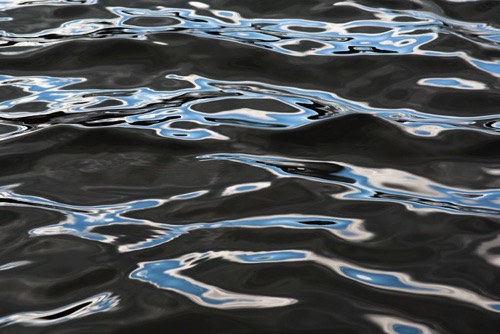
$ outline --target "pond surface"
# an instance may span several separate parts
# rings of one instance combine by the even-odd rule
[[[292,0],[126,1],[111,0],[0,0],[0,333],[174,333],[285,333],[391,333],[396,334],[465,333],[499,333],[500,311],[500,1],[449,0],[381,1]]]

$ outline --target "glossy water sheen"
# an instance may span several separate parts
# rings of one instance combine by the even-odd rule
[[[499,333],[500,321],[500,2],[483,0],[348,1],[300,0],[119,1],[115,0],[0,0],[0,333],[388,333],[399,334],[460,333]]]

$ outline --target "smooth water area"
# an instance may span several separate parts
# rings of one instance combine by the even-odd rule
[[[218,333],[381,333],[404,334],[457,333],[498,333],[500,325],[500,2],[484,0],[339,1],[311,0],[210,0],[206,1],[152,0],[0,0],[0,333]]]

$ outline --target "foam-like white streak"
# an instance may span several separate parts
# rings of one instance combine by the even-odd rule
[[[19,324],[27,326],[42,326],[51,325],[68,321],[70,320],[87,316],[97,313],[110,311],[116,308],[119,303],[119,298],[110,293],[106,292],[68,305],[47,311],[35,311],[18,313],[0,318],[0,325],[5,325]],[[63,314],[69,310],[75,309],[75,311],[68,314]],[[83,304],[83,307],[79,308],[77,307]],[[63,313],[62,315],[58,316],[59,313]]]
[[[26,265],[32,262],[30,261],[14,261],[16,262],[12,262],[2,265],[0,265],[0,271],[8,270],[11,269]]]
[[[408,274],[398,272],[369,269],[340,260],[325,257],[309,251],[297,250],[282,250],[278,251],[247,252],[239,251],[211,251],[204,253],[192,253],[184,255],[179,258],[140,263],[139,268],[130,274],[130,278],[140,280],[154,285],[160,288],[176,292],[184,295],[200,305],[217,308],[266,307],[275,307],[289,305],[296,302],[292,299],[257,296],[253,298],[249,295],[232,293],[217,287],[203,283],[186,276],[183,271],[193,268],[201,262],[218,258],[231,262],[244,264],[273,263],[310,261],[325,267],[331,270],[338,275],[364,285],[379,289],[419,295],[444,297],[475,305],[492,312],[500,313],[500,301],[494,300],[465,289],[439,284],[415,282]]]
[[[366,318],[380,326],[384,333],[391,334],[400,334],[404,333],[419,334],[438,334],[438,332],[422,324],[413,322],[405,319],[399,318],[393,316],[373,314],[374,315],[367,315]],[[403,327],[403,329],[400,328]]]

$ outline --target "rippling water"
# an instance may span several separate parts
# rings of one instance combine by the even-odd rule
[[[113,0],[0,0],[0,333],[382,333],[409,334],[452,333],[499,333],[500,315],[500,2],[481,0],[348,1],[300,0],[121,1]]]

